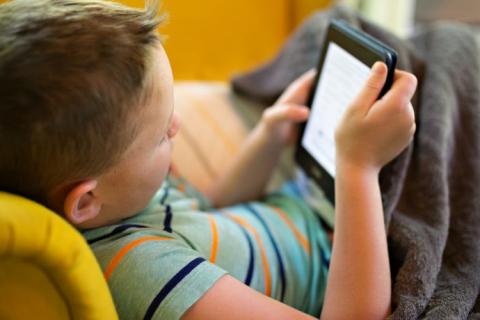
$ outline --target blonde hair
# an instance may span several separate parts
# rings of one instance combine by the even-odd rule
[[[53,188],[67,182],[73,182],[101,174],[116,163],[136,136],[138,126],[132,119],[132,113],[139,110],[146,95],[145,84],[151,53],[160,40],[155,28],[165,19],[158,16],[158,1],[147,1],[145,10],[134,9],[112,2],[97,0],[14,0],[0,5],[0,151],[0,190],[21,194],[45,204],[47,193]]]

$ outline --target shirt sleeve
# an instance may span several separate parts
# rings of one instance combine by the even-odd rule
[[[137,234],[117,240],[116,248],[112,250],[111,243],[103,250],[97,247],[96,254],[100,259],[104,273],[110,287],[117,310],[122,319],[180,319],[183,314],[213,286],[216,281],[227,272],[208,261],[197,252],[181,241],[161,236],[141,235]],[[102,258],[102,251],[109,255]]]

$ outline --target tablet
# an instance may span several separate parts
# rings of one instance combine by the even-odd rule
[[[379,98],[388,91],[392,84],[397,57],[396,52],[373,37],[354,28],[342,20],[333,20],[329,26],[317,68],[318,72],[308,102],[310,109],[310,115],[308,121],[301,126],[295,157],[296,161],[305,172],[324,192],[327,199],[334,205],[335,201],[334,189],[335,169],[335,147],[334,132],[344,112],[363,87],[370,74],[372,65],[378,61],[383,61],[388,67],[387,80]]]

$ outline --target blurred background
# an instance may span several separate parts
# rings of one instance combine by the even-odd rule
[[[234,74],[246,71],[272,58],[281,47],[290,34],[298,27],[305,18],[317,10],[325,9],[338,2],[344,3],[356,9],[370,19],[400,36],[404,37],[413,31],[415,26],[441,19],[455,20],[469,23],[475,26],[480,26],[480,0],[306,0],[205,0],[201,1],[191,0],[163,0],[162,9],[169,14],[168,22],[159,31],[167,37],[165,44],[176,80],[213,80],[226,81]],[[144,0],[116,0],[135,7],[144,7]],[[0,0],[1,3],[9,0]]]
[[[316,11],[325,9],[337,2],[330,0],[238,0],[234,1],[214,0],[195,1],[191,0],[163,0],[164,11],[169,13],[169,23],[159,31],[168,37],[165,47],[169,55],[176,80],[227,80],[234,74],[246,71],[272,58],[281,47],[290,34],[310,15]],[[362,1],[348,0],[343,2],[361,11],[378,22],[399,34],[403,34],[412,17],[413,12],[412,5],[415,0],[376,0]],[[122,0],[132,5],[138,5],[142,1],[134,0]]]
[[[456,20],[480,26],[480,0],[307,0],[205,0],[201,1],[189,0],[163,0],[163,9],[169,13],[169,22],[159,31],[168,37],[165,45],[177,80],[228,80],[234,74],[248,70],[272,58],[281,47],[290,34],[300,25],[303,20],[317,10],[324,9],[339,2],[351,6],[373,21],[402,37],[406,37],[419,25],[442,19]],[[143,0],[120,0],[134,6],[143,6]]]

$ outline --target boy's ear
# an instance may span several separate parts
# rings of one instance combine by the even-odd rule
[[[96,217],[100,212],[102,204],[100,200],[93,192],[97,185],[97,180],[86,180],[75,185],[67,194],[64,201],[64,208],[65,218],[73,224],[78,225]]]

